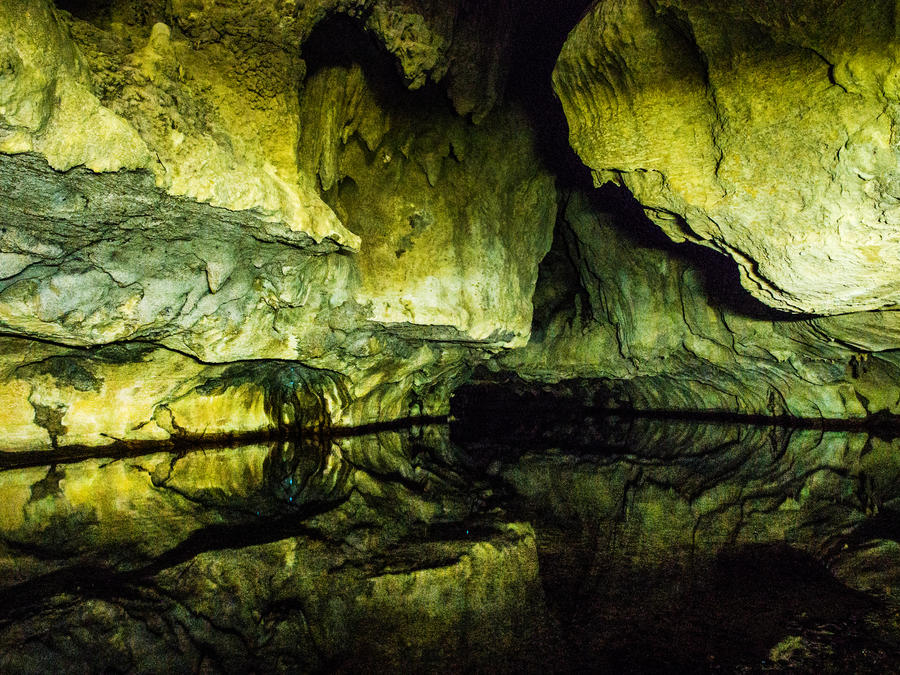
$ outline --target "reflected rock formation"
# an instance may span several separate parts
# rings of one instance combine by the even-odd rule
[[[14,469],[3,471],[2,569],[2,670],[32,672],[75,664],[90,670],[208,670],[233,673],[254,669],[303,672],[353,664],[445,661],[463,663],[477,653],[485,664],[494,656],[516,650],[538,626],[533,609],[542,603],[533,530],[528,524],[479,518],[476,507],[484,497],[449,466],[438,447],[422,445],[435,433],[430,429],[422,439],[394,433],[362,438],[214,448]]]
[[[528,449],[495,436],[460,445],[451,444],[446,427],[232,447],[225,446],[9,468],[0,473],[3,488],[0,639],[4,671],[34,671],[74,664],[89,670],[309,671],[400,666],[445,672],[497,665],[509,672],[541,663],[556,667],[732,668],[761,663],[806,668],[828,659],[845,667],[886,665],[899,649],[895,590],[900,578],[900,465],[895,444],[867,434],[728,425],[663,424],[618,418],[595,425],[605,431],[578,446],[547,436]]]

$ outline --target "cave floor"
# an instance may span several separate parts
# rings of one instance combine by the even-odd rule
[[[517,433],[475,435],[460,426],[426,426],[362,435],[169,450],[127,457],[93,457],[47,465],[35,458],[0,471],[0,671],[241,672],[479,671],[523,672],[892,672],[900,649],[900,441],[865,433],[603,417],[584,420],[579,429],[544,427],[527,442]]]

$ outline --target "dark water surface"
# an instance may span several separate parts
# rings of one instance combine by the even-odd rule
[[[586,417],[577,424],[479,435],[464,427],[429,426],[362,436],[156,452],[142,456],[85,458],[48,465],[32,457],[0,471],[0,672],[43,672],[417,672],[897,672],[900,644],[900,441],[862,433]]]

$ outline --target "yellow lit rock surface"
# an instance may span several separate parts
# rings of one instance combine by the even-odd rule
[[[900,310],[896,113],[899,77],[895,6],[888,2],[738,0],[447,0],[0,0],[0,672],[547,672],[747,670],[890,672],[900,645],[897,619],[900,440],[886,438],[900,417]],[[697,412],[712,425],[677,422]]]
[[[875,1],[856,13],[843,4],[826,13],[800,4],[619,1],[551,10],[502,1],[477,8],[418,0],[223,1],[81,3],[15,0],[0,7],[0,256],[0,399],[4,450],[164,442],[282,432],[294,427],[347,426],[449,413],[449,395],[481,365],[535,382],[591,379],[600,404],[850,418],[898,411],[896,285],[889,270],[896,251],[892,129],[895,47],[888,4]],[[571,143],[599,183],[610,180],[629,188],[651,220],[673,239],[702,243],[735,259],[741,279],[709,276],[714,260],[662,245],[583,185],[560,136],[548,80],[557,46],[534,42],[547,28],[561,44],[570,19],[574,28],[556,64],[554,82],[569,122]],[[734,297],[739,282],[780,314]]]
[[[92,91],[90,72],[80,52],[73,44],[50,4],[39,0],[8,0],[0,9],[0,94],[0,152],[21,152],[36,151],[44,155],[55,169],[64,170],[80,164],[95,171],[150,168],[151,153],[137,131],[124,120],[102,105]]]
[[[287,364],[254,370],[252,366],[205,365],[183,355],[164,349],[107,347],[88,357],[76,352],[4,337],[2,367],[6,380],[0,392],[3,404],[0,414],[4,431],[2,451],[31,450],[53,447],[90,446],[189,439],[217,439],[269,432],[286,426],[316,427],[340,418],[347,401],[339,379]]]
[[[762,302],[792,312],[833,314],[893,306],[900,298],[900,283],[890,271],[900,260],[900,216],[896,196],[898,156],[894,137],[898,49],[893,2],[837,3],[798,2],[786,3],[707,2],[703,0],[618,0],[597,4],[569,36],[553,78],[570,123],[571,143],[599,182],[614,181],[631,189],[650,217],[673,239],[699,242],[730,255],[740,266],[742,285]]]
[[[235,210],[249,210],[278,227],[306,234],[318,242],[327,238],[353,249],[359,240],[340,225],[332,212],[299,177],[291,148],[296,146],[296,91],[291,89],[257,97],[260,103],[247,110],[246,82],[228,80],[226,73],[231,64],[212,54],[199,53],[184,42],[172,42],[170,27],[158,22],[142,37],[128,32],[123,25],[113,22],[105,32],[79,21],[72,30],[44,0],[18,0],[4,4],[0,16],[5,37],[5,87],[0,148],[7,152],[38,151],[58,170],[81,166],[97,171],[148,168],[168,193]],[[210,135],[212,125],[222,131]],[[299,61],[295,58],[294,71],[299,72]],[[115,100],[106,96],[115,89]]]
[[[314,151],[305,159],[311,173],[318,173],[330,205],[363,240],[359,256],[361,285],[356,294],[357,302],[368,307],[367,319],[386,325],[434,326],[434,330],[421,333],[451,340],[472,340],[516,346],[525,344],[531,325],[531,299],[539,262],[549,247],[555,212],[552,177],[541,168],[526,117],[518,110],[491,114],[476,128],[444,109],[433,93],[410,93],[382,83],[377,60],[372,66],[326,67],[308,77],[302,109],[305,145]]]
[[[805,417],[853,418],[878,413],[900,414],[899,365],[894,352],[895,312],[856,313],[839,316],[802,319],[775,313],[738,291],[736,275],[714,254],[697,255],[673,245],[647,245],[628,231],[623,215],[608,213],[586,193],[573,193],[558,225],[553,249],[543,263],[535,298],[535,322],[529,346],[499,355],[497,366],[531,380],[556,382],[576,378],[606,382],[598,388],[617,392],[600,396],[593,402],[616,407],[624,403],[640,409],[700,410]]]
[[[193,619],[177,630],[219,645],[219,631],[245,635],[263,645],[253,657],[235,652],[240,664],[279,663],[286,655],[303,661],[306,670],[336,658],[387,663],[443,659],[472,660],[474,644],[485,653],[478,660],[487,666],[492,656],[527,646],[544,618],[535,533],[529,524],[496,519],[474,531],[416,540],[408,535],[433,524],[436,529],[469,515],[471,494],[484,486],[462,486],[434,465],[414,456],[424,439],[385,433],[359,446],[382,451],[354,455],[346,440],[279,442],[232,447],[196,446],[177,452],[157,452],[113,459],[96,458],[0,471],[0,593],[10,594],[30,585],[43,587],[31,595],[36,600],[53,591],[56,581],[85,573],[108,589],[133,582],[168,604],[153,616],[176,616],[189,607],[191,617],[215,617],[211,624]],[[180,647],[168,644],[168,630],[142,642],[138,624],[122,616],[110,641],[114,661],[127,646],[144,664],[179,663],[193,653],[193,638]],[[12,643],[40,627],[26,618],[10,632],[0,626],[4,669],[28,662],[28,651]],[[107,598],[82,606],[97,631],[105,632],[118,603]],[[403,468],[404,478],[386,478],[368,455]],[[81,620],[68,612],[58,626]],[[446,435],[427,438],[438,450]],[[308,621],[313,634],[296,632]],[[284,606],[273,615],[265,607]]]
[[[199,377],[247,362],[281,372],[287,361],[342,383],[326,407],[335,424],[348,425],[447,411],[447,395],[467,370],[499,348],[526,344],[538,263],[549,247],[556,202],[552,176],[542,165],[526,115],[499,97],[507,55],[478,47],[479,41],[511,38],[500,8],[475,15],[405,2],[326,2],[272,7],[265,3],[112,3],[101,6],[52,5],[45,0],[17,0],[0,8],[4,24],[0,150],[0,329],[12,336],[47,341],[103,379],[97,390],[65,386],[46,374],[2,385],[15,410],[5,414],[8,446],[84,445],[251,433],[299,423],[291,407],[272,400],[265,383],[246,378],[223,393],[184,397]],[[172,350],[132,365],[96,363],[92,348],[119,343],[152,345]],[[360,44],[376,36],[378,56],[337,67],[327,59],[353,46],[344,39],[327,42],[332,23]],[[440,81],[451,93],[452,105],[432,88]],[[65,347],[85,348],[85,361]]]
[[[415,634],[415,638],[398,653],[389,653],[398,647],[389,642],[382,647],[386,653],[379,653],[378,641],[372,634],[373,656],[379,661],[394,661],[403,655],[416,661],[431,653],[442,652],[458,653],[464,650],[488,654],[502,654],[516,647],[520,639],[535,631],[536,625],[528,625],[527,617],[542,603],[534,529],[528,523],[510,523],[505,526],[504,537],[461,547],[457,559],[450,564],[425,569],[389,570],[370,579],[356,600],[362,614],[368,614],[392,627],[398,634]],[[399,596],[407,599],[401,606],[395,601]]]
[[[459,349],[441,353],[431,346],[387,355],[360,355],[360,362],[346,374],[323,368],[319,369],[288,361],[270,360],[207,365],[183,354],[148,344],[112,345],[90,350],[78,350],[13,338],[0,338],[0,426],[3,430],[0,452],[173,442],[202,442],[280,433],[291,430],[321,430],[332,426],[349,427],[419,416],[448,414],[449,389],[464,371],[466,354]]]

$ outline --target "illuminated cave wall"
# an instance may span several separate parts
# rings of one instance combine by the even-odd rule
[[[477,369],[545,386],[575,378],[592,383],[598,404],[843,418],[898,411],[897,229],[896,43],[891,3],[797,3],[610,0],[597,4],[518,1],[322,0],[315,2],[62,2],[9,0],[0,7],[0,417],[6,450],[258,434],[294,426],[352,425],[447,413],[450,393]]]

